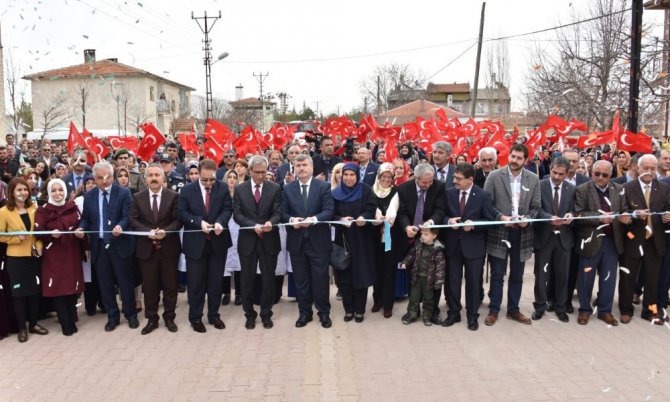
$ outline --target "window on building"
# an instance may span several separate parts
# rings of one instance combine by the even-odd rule
[[[150,101],[154,101],[155,100],[155,96],[154,87],[152,86],[150,86]]]
[[[176,111],[176,105],[175,100],[171,100],[171,111],[174,111],[172,112]]]

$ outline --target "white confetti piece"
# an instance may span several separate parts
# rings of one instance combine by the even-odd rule
[[[610,272],[609,271],[604,279],[604,281],[607,281],[608,280],[610,276]]]
[[[18,289],[22,286],[21,285],[19,282],[17,285],[16,283],[13,287],[13,289]]]
[[[597,213],[598,212],[602,215],[607,215],[607,212],[603,210],[599,209],[598,209]]]
[[[500,240],[509,248],[511,248],[511,243],[509,241],[505,240]]]
[[[48,287],[52,287],[53,279],[54,278],[50,278],[49,280]]]
[[[38,286],[40,284],[40,280],[38,276],[35,276],[36,282]]]
[[[601,388],[602,392],[606,393],[610,391],[611,389],[610,387],[606,386],[602,386]]]
[[[595,232],[592,232],[590,236],[586,239],[585,238],[584,243],[588,243],[592,241],[593,237]]]
[[[76,304],[76,307],[81,307],[82,305],[82,303],[80,302]]]
[[[624,267],[620,267],[619,269],[621,269],[619,270],[627,274],[630,274],[630,270],[628,268]]]
[[[598,225],[597,230],[600,230],[608,226],[610,224],[603,224],[599,226]]]
[[[655,318],[651,320],[650,325],[653,325],[657,323],[658,322],[660,322],[660,319],[656,318]]]
[[[558,230],[556,230],[552,232],[554,233],[552,234],[556,235],[560,235],[560,231]]]
[[[109,249],[110,244],[106,244],[105,247],[105,249]]]
[[[78,280],[76,283],[75,289],[78,290],[79,284]]]
[[[52,242],[50,242],[46,247],[47,251],[52,245]]]
[[[622,188],[622,189],[619,194],[621,195],[619,196],[624,196],[625,194],[625,188]]]
[[[593,366],[594,362],[594,356],[591,357],[590,365]]]
[[[585,267],[584,270],[585,273],[587,273],[592,271],[592,267]]]
[[[603,233],[600,234],[598,234],[597,237],[604,237],[607,235]]]
[[[553,318],[552,318],[548,321],[557,322],[558,324],[559,321]]]
[[[4,289],[2,285],[0,285],[0,290],[3,290]]]
[[[645,399],[645,401],[650,401],[652,399],[651,395],[647,395]]]
[[[74,228],[71,226],[67,229],[70,231]]]
[[[546,274],[548,268],[548,264],[547,262],[543,268],[543,270]]]
[[[582,249],[584,249],[584,245],[585,243],[583,239],[582,238],[581,243],[580,249],[584,250]]]
[[[34,224],[35,228],[39,227],[39,223],[35,222],[37,223]]]
[[[522,189],[527,192],[531,190],[530,189],[524,186],[522,186]]]
[[[643,250],[643,246],[641,244],[639,247],[640,256],[642,257],[644,254]]]
[[[109,221],[107,222],[110,227],[111,225],[111,220],[107,220]]]
[[[4,262],[3,260],[0,264],[0,271],[4,270]]]
[[[608,197],[603,197],[605,201],[608,205],[609,206],[611,207],[612,205]]]
[[[650,380],[654,379],[655,375],[655,370],[651,370],[651,374],[649,378],[648,376],[648,380]]]
[[[649,233],[653,233],[651,227],[650,228],[647,224],[647,226],[645,226],[645,230],[649,232]]]

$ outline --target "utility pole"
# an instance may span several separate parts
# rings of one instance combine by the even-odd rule
[[[475,117],[477,100],[478,85],[481,56],[482,43],[483,39],[483,34],[485,14],[485,8],[486,2],[482,2],[482,7],[480,21],[479,35],[476,62],[475,74],[474,83],[473,94],[470,107],[470,114],[473,119]]]
[[[378,76],[377,79],[377,95],[376,99],[377,105],[377,118],[381,115],[382,111],[381,98],[381,87],[380,76]]]
[[[641,61],[641,42],[642,26],[643,0],[633,0],[632,9],[631,40],[630,86],[629,95],[628,126],[628,130],[635,133],[638,131],[639,92]]]
[[[260,96],[259,98],[261,102],[261,131],[264,132],[265,130],[265,117],[264,104],[263,83],[264,81],[269,74],[270,73],[267,73],[263,74],[261,71],[259,74],[253,73],[253,75],[257,80],[259,82],[260,90]]]
[[[204,45],[203,49],[205,52],[204,61],[206,76],[206,119],[212,119],[212,107],[213,103],[211,77],[211,41],[209,38],[209,34],[217,20],[221,18],[221,11],[219,10],[218,17],[208,17],[206,10],[203,17],[195,17],[192,11],[192,19],[196,21],[201,30],[204,34]],[[200,23],[200,20],[204,20],[203,24]]]

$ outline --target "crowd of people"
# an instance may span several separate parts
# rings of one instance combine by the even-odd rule
[[[506,318],[526,325],[552,311],[562,323],[577,311],[576,322],[585,326],[593,315],[612,326],[631,322],[638,304],[641,318],[662,326],[666,321],[670,278],[670,150],[665,143],[653,153],[633,155],[604,146],[584,150],[549,147],[541,154],[531,156],[522,139],[511,146],[505,165],[499,166],[495,148],[482,148],[475,160],[453,153],[449,142],[438,141],[425,150],[412,143],[398,144],[398,157],[388,162],[381,144],[353,144],[348,161],[337,155],[332,138],[323,137],[318,144],[295,141],[280,150],[239,157],[233,149],[226,151],[220,163],[186,152],[171,137],[145,162],[126,149],[114,149],[107,160],[90,161],[91,155],[78,148],[69,155],[66,143],[24,140],[19,143],[9,134],[5,146],[0,146],[0,257],[0,339],[16,331],[19,342],[50,332],[38,322],[55,310],[63,336],[77,334],[78,306],[81,295],[87,315],[106,314],[105,331],[112,332],[124,317],[130,329],[140,328],[140,313],[144,311],[143,336],[159,329],[161,296],[163,324],[169,332],[178,332],[175,309],[180,292],[187,294],[189,323],[195,332],[207,332],[204,320],[217,331],[225,328],[219,308],[232,302],[242,306],[247,330],[254,329],[259,315],[263,328],[273,328],[273,307],[286,292],[298,302],[297,328],[307,326],[316,313],[322,328],[332,327],[330,282],[333,278],[344,310],[344,321],[364,322],[369,290],[372,286],[372,312],[391,318],[398,299],[410,299],[401,320],[404,325],[420,320],[426,325],[452,326],[462,321],[462,294],[465,289],[465,318],[470,331],[479,328],[479,310],[486,295],[490,298],[484,324],[492,327],[499,317],[507,275]],[[534,305],[519,306],[526,264],[534,256]],[[492,278],[485,294],[484,271],[489,266]],[[613,315],[617,285],[619,319]],[[599,293],[592,295],[597,276]],[[533,310],[529,318],[521,310]]]

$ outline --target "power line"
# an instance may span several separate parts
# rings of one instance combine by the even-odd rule
[[[427,81],[433,78],[433,77],[441,72],[459,59],[464,55],[471,49],[478,44],[478,41],[475,41],[474,43],[467,48],[457,56],[436,72],[430,76],[426,79]]]

